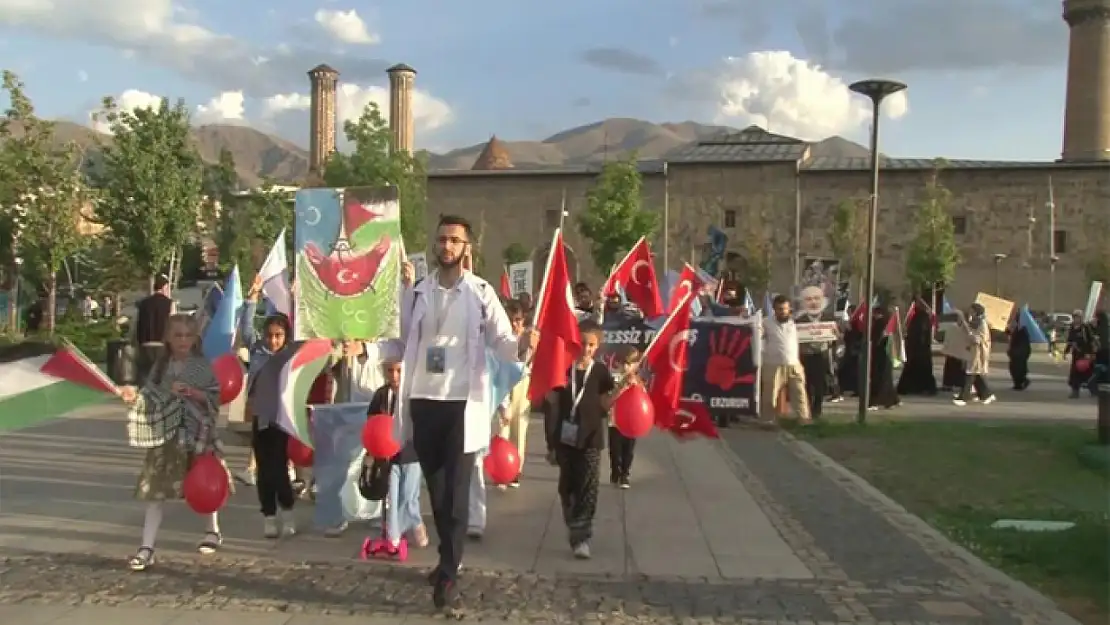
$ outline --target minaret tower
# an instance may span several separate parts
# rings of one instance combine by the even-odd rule
[[[392,139],[391,148],[395,151],[399,150],[414,154],[414,134],[413,95],[415,77],[417,72],[411,67],[403,64],[399,64],[387,69],[390,84],[389,121]]]
[[[1063,17],[1070,29],[1062,161],[1077,162],[1110,161],[1110,0],[1063,0]]]
[[[337,95],[338,71],[322,63],[308,72],[311,86],[310,107],[309,167],[311,173],[322,174],[327,160],[336,149],[337,141],[337,112],[336,105]]]

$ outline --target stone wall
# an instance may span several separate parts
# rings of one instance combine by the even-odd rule
[[[975,169],[947,168],[939,180],[952,192],[951,215],[963,219],[967,230],[958,236],[963,261],[950,288],[951,301],[957,305],[969,304],[978,290],[995,291],[996,273],[994,253],[1007,254],[996,274],[1002,295],[1043,310],[1049,307],[1048,179],[1051,174],[1056,204],[1056,229],[1066,233],[1067,249],[1059,252],[1056,274],[1056,309],[1064,310],[1083,305],[1089,285],[1084,272],[1093,245],[1110,242],[1109,219],[1097,217],[1110,211],[1110,170],[1103,168],[1048,166],[1039,168]],[[870,180],[866,171],[803,171],[799,177],[795,163],[717,165],[669,164],[669,265],[676,270],[686,261],[700,258],[709,225],[721,226],[730,236],[730,248],[738,251],[751,232],[767,243],[771,256],[771,290],[786,291],[794,281],[795,229],[801,231],[797,251],[802,255],[831,256],[829,233],[836,206],[844,200],[866,201]],[[573,217],[585,207],[585,195],[594,178],[590,175],[509,171],[438,173],[429,179],[428,233],[442,212],[470,217],[481,234],[487,275],[495,276],[504,248],[516,241],[535,251],[539,264],[557,221],[564,189],[569,213],[564,233],[571,251],[571,271],[594,286],[605,278],[590,260],[588,246],[576,229]],[[897,293],[905,291],[904,258],[913,229],[913,217],[931,170],[885,170],[881,176],[876,284]],[[644,176],[644,209],[662,210],[665,184],[662,174]],[[1034,211],[1032,256],[1029,252],[1030,209]],[[726,228],[726,211],[732,211],[736,225]],[[661,235],[653,248],[661,250]]]

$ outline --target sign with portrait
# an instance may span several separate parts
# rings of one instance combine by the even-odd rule
[[[758,402],[758,371],[761,349],[761,338],[756,325],[752,322],[740,324],[734,323],[723,323],[707,319],[696,319],[691,322],[691,341],[688,353],[688,367],[684,379],[684,398],[703,401],[711,413],[721,415],[756,414]]]
[[[818,316],[827,310],[831,312],[838,299],[840,281],[839,276],[840,264],[839,260],[815,257],[804,257],[802,273],[795,292],[798,311],[813,316]]]
[[[510,289],[512,297],[517,297],[523,293],[532,294],[534,282],[533,274],[534,264],[530,261],[519,262],[508,266]]]

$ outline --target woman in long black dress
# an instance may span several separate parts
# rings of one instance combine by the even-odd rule
[[[889,318],[886,311],[880,307],[873,308],[871,364],[869,408],[873,410],[879,407],[889,409],[901,404],[895,385],[893,363],[889,351],[889,343],[891,339],[886,333],[886,328]]]
[[[862,349],[863,339],[862,333],[849,325],[843,334],[844,353],[837,369],[837,374],[840,393],[857,397],[860,391],[859,384],[860,353]]]
[[[906,361],[903,367],[896,391],[901,395],[936,395],[937,386],[933,368],[932,343],[932,318],[929,308],[923,299],[919,298],[913,304],[914,313],[907,325],[905,340]]]
[[[1031,345],[1029,331],[1015,319],[1009,331],[1009,342],[1007,350],[1009,361],[1009,368],[1014,390],[1025,390],[1030,385],[1028,364],[1031,354]]]

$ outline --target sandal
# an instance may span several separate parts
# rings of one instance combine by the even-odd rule
[[[135,555],[130,558],[128,562],[129,568],[133,571],[140,572],[145,570],[154,564],[154,549],[146,546],[139,548]]]
[[[216,552],[222,544],[222,535],[217,532],[207,532],[203,540],[198,545],[198,552],[205,555],[210,555]]]

